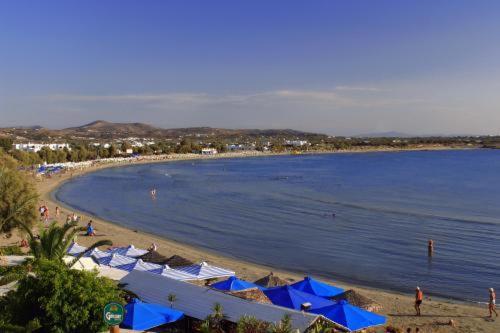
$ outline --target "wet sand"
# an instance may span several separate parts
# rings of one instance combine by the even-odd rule
[[[387,315],[389,325],[393,325],[402,329],[419,327],[421,332],[500,332],[500,319],[492,320],[486,317],[488,313],[487,305],[479,305],[465,304],[446,300],[425,298],[422,307],[422,317],[415,317],[413,305],[413,290],[408,290],[407,294],[403,294],[370,288],[339,283],[332,282],[345,289],[353,288],[374,300],[382,306],[381,314]],[[82,217],[81,226],[85,226],[88,221],[92,218],[98,236],[94,238],[90,237],[79,236],[77,240],[79,244],[87,245],[97,240],[104,239],[111,239],[115,246],[123,246],[133,244],[137,247],[146,248],[154,241],[159,247],[158,251],[164,255],[169,256],[177,254],[196,262],[204,261],[236,271],[239,277],[252,281],[265,275],[271,271],[283,278],[293,280],[300,280],[302,276],[292,273],[273,269],[273,268],[246,262],[233,258],[216,254],[197,248],[136,230],[131,230],[81,212],[75,213]],[[61,209],[61,214],[57,219],[57,223],[64,223],[66,215],[76,211],[55,201],[51,194],[54,190],[64,182],[85,173],[117,165],[109,165],[100,165],[87,169],[59,175],[37,181],[37,188],[40,194],[40,201],[47,204],[53,216],[57,204]],[[15,243],[19,241],[18,235],[14,235],[11,239],[1,239],[2,245]],[[200,159],[199,155],[173,156],[170,161],[189,158]],[[249,154],[232,153],[234,154],[219,154],[217,158],[228,157],[243,157]],[[455,327],[449,326],[450,319],[455,323]],[[151,161],[139,161],[133,163],[151,163]],[[485,301],[487,298],[487,286],[485,286]],[[383,329],[377,329],[378,333]]]

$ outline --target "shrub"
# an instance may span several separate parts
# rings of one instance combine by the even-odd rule
[[[93,272],[71,270],[59,262],[40,260],[34,268],[34,274],[30,274],[19,280],[17,290],[10,292],[0,300],[0,322],[6,322],[15,325],[24,326],[31,322],[39,322],[41,328],[36,332],[48,332],[61,333],[65,332],[84,333],[100,332],[106,329],[102,316],[104,306],[110,301],[121,302],[121,292],[111,280],[99,277]]]

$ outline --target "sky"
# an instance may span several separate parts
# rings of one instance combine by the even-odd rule
[[[120,122],[142,122],[165,128],[200,126],[232,128],[289,128],[338,135],[366,134],[393,131],[411,134],[500,134],[500,1],[490,0],[392,0],[309,1],[277,0],[218,1],[162,0],[11,1],[0,0],[0,127],[40,125],[51,128],[77,126],[97,120]]]

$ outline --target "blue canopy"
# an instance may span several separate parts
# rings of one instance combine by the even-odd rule
[[[338,303],[314,310],[313,312],[322,315],[336,323],[346,328],[350,331],[355,331],[374,326],[386,324],[386,317],[370,312],[349,304],[347,301],[343,300]]]
[[[283,286],[281,287],[271,288],[263,291],[265,294],[273,304],[281,306],[298,310],[301,310],[302,304],[307,303],[311,304],[310,310],[325,307],[335,303],[324,298],[300,291],[289,286]]]
[[[124,328],[129,328],[135,330],[145,330],[176,321],[183,317],[183,312],[161,305],[155,304],[144,303],[137,299],[134,299],[124,307],[126,312],[124,320],[121,325]]]
[[[211,287],[219,290],[226,291],[237,291],[244,290],[252,288],[259,288],[259,289],[263,288],[253,283],[248,282],[244,280],[239,279],[235,276],[231,276],[226,280],[215,283],[211,285]]]
[[[297,282],[291,285],[291,287],[304,292],[312,294],[316,296],[326,297],[327,298],[335,296],[344,292],[343,288],[340,288],[321,282],[310,277],[306,277],[301,281]]]

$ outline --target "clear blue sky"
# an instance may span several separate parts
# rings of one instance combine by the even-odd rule
[[[408,1],[404,0],[384,1],[256,1],[49,1],[0,0],[0,126],[39,124],[54,128],[78,125],[98,119],[113,121],[139,121],[165,127],[202,126],[250,128],[292,128],[338,134],[351,134],[393,131],[421,134],[438,133],[500,133],[500,1]]]

